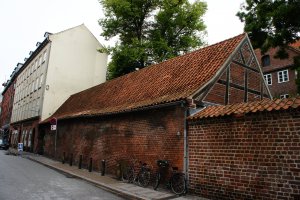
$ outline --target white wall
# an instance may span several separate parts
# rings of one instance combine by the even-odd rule
[[[42,108],[41,120],[48,119],[70,95],[99,84],[105,81],[107,66],[107,54],[98,53],[97,49],[102,48],[101,44],[97,40],[92,34],[83,24],[79,26],[75,27],[56,34],[50,35],[51,47],[47,73],[45,83],[44,98]]]
[[[20,73],[17,78],[15,89],[13,109],[12,113],[11,122],[14,122],[39,116],[41,109],[41,103],[44,87],[44,79],[47,66],[50,44],[47,44],[43,49],[38,52],[36,56],[32,58],[32,60]]]

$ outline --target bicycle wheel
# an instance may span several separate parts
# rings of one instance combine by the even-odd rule
[[[149,185],[150,181],[150,171],[148,170],[145,170],[141,171],[138,175],[138,181],[139,185],[143,187],[147,187]]]
[[[157,190],[158,187],[161,179],[161,175],[158,171],[155,176],[154,184],[153,185],[153,189],[156,190]]]
[[[134,172],[132,167],[126,167],[122,173],[122,180],[125,182],[131,183],[133,182]]]
[[[172,175],[171,181],[170,185],[171,183],[171,188],[174,193],[178,195],[184,194],[186,190],[186,182],[185,175],[182,173],[176,173]]]

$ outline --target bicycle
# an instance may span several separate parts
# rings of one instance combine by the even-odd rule
[[[147,164],[140,161],[138,166],[136,166],[137,161],[135,158],[130,165],[126,167],[125,168],[123,172],[122,170],[122,179],[124,182],[133,183],[137,183],[139,186],[146,187],[149,185],[151,176],[151,171]],[[137,169],[137,168],[139,168],[138,172]]]
[[[185,174],[181,172],[179,172],[177,167],[171,167],[171,175],[167,183],[166,184],[168,188],[172,188],[171,189],[175,194],[180,195],[184,194],[187,192],[187,188]],[[154,190],[158,190],[157,189],[161,181],[166,179],[167,172],[168,172],[170,168],[169,167],[170,165],[168,160],[157,160],[157,164],[159,168],[157,173],[156,173],[154,185],[153,186]]]

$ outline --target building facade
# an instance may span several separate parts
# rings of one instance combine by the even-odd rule
[[[296,42],[285,49],[288,54],[288,58],[284,59],[275,58],[276,53],[278,50],[278,48],[272,48],[262,55],[259,49],[255,50],[258,59],[262,67],[265,79],[271,92],[273,97],[280,98],[287,98],[292,96],[296,96],[298,92],[297,87],[295,80],[297,79],[297,71],[293,69],[294,63],[294,57],[300,56],[300,43]]]
[[[188,122],[189,138],[188,136],[189,148],[189,190],[209,199],[284,199],[291,200],[300,199],[300,187],[299,183],[300,177],[300,141],[299,137],[300,123],[300,96],[295,98],[257,101],[249,103],[242,103],[225,106],[212,106],[205,109],[193,116],[189,118]]]
[[[38,125],[39,121],[45,119],[52,115],[63,102],[72,94],[98,84],[104,82],[106,77],[107,61],[107,54],[99,53],[97,50],[103,47],[89,30],[83,24],[55,34],[45,33],[45,38],[43,42],[37,44],[37,48],[34,52],[30,52],[30,55],[18,73],[15,86],[15,94],[11,119],[11,143],[14,144],[20,142],[24,143],[24,148],[36,152]]]
[[[14,70],[10,76],[10,79],[5,83],[3,83],[4,89],[2,93],[2,99],[0,117],[0,127],[2,132],[2,136],[4,141],[7,142],[9,141],[9,136],[11,119],[13,106],[15,90],[17,77],[18,72],[22,65],[21,63],[18,63]]]
[[[83,157],[83,165],[87,166],[89,159],[92,158],[95,169],[99,169],[100,160],[105,159],[108,173],[114,173],[118,164],[125,160],[132,158],[146,162],[155,168],[157,159],[167,159],[180,170],[187,172],[189,161],[187,155],[188,146],[186,117],[198,112],[205,107],[213,105],[225,105],[237,102],[249,102],[272,97],[264,81],[263,75],[247,35],[243,34],[233,38],[163,62],[120,77],[72,95],[51,117],[40,123],[40,132],[39,143],[45,155],[59,159],[64,155],[69,159],[73,159],[74,163],[78,163],[81,156]],[[58,118],[58,137],[50,128],[51,118]]]

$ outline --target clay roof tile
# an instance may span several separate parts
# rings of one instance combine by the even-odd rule
[[[246,34],[242,34],[232,38],[178,57],[173,58],[128,74],[101,84],[80,92],[71,96],[50,118],[55,117],[59,119],[77,117],[85,115],[104,115],[110,113],[117,113],[169,102],[184,100],[196,92],[212,79],[230,57],[238,46],[247,38]],[[48,119],[41,123],[47,122]]]
[[[228,115],[239,114],[244,114],[254,112],[258,112],[267,111],[269,112],[273,110],[290,109],[300,108],[300,96],[295,97],[297,98],[283,99],[277,99],[275,100],[265,99],[261,101],[257,101],[248,103],[242,103],[230,105],[222,106],[211,106],[190,117],[189,116],[189,120],[193,120],[198,119],[210,117],[216,117]],[[214,113],[209,116],[206,115],[206,109],[208,109],[209,108]]]

